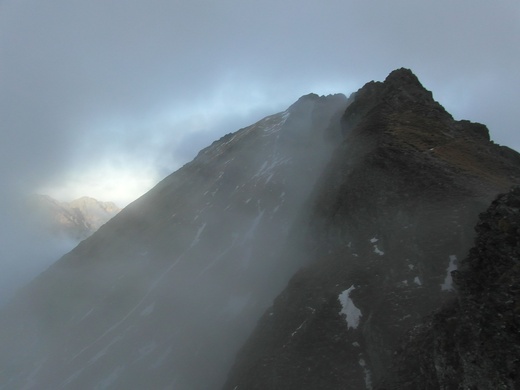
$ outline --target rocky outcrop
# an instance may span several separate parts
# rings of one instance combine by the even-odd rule
[[[496,194],[505,190],[520,178],[519,154],[490,142],[486,126],[453,119],[408,69],[401,69],[391,73],[384,82],[371,82],[357,92],[342,119],[344,139],[317,185],[308,206],[309,213],[293,237],[305,249],[298,254],[311,264],[296,274],[287,287],[261,319],[255,331],[237,357],[235,365],[224,389],[372,389],[381,381],[391,365],[399,340],[424,317],[454,297],[453,288],[449,274],[466,254],[473,242],[473,228],[479,212],[483,211]]]
[[[453,275],[458,294],[457,299],[430,317],[425,323],[418,326],[410,333],[398,352],[391,371],[381,389],[444,389],[448,390],[477,389],[487,390],[498,389],[516,389],[520,388],[520,285],[520,187],[515,187],[508,193],[500,196],[494,201],[486,212],[481,214],[476,228],[477,234],[475,246],[461,263],[458,271],[454,271]]]

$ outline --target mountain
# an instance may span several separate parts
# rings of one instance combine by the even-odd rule
[[[368,389],[402,382],[396,373],[407,369],[406,353],[414,348],[403,344],[411,330],[423,326],[428,315],[457,300],[451,273],[473,245],[478,214],[501,192],[520,182],[520,154],[491,142],[485,125],[454,120],[407,68],[392,71],[384,82],[371,82],[347,99],[344,95],[319,96],[312,94],[302,97],[288,109],[221,138],[202,151],[195,158],[115,216],[26,287],[0,313],[0,388],[53,389],[288,389]]]
[[[54,234],[59,235],[75,240],[81,240],[93,234],[99,227],[105,223],[121,210],[112,202],[104,202],[88,197],[84,197],[68,202],[60,202],[46,195],[36,194],[31,197],[29,201],[31,205],[32,212],[36,215],[43,227]]]
[[[408,70],[401,69],[391,73],[383,83],[370,82],[357,92],[342,118],[344,138],[314,189],[308,205],[311,211],[299,231],[309,265],[295,274],[288,285],[262,317],[257,327],[240,352],[224,389],[373,389],[385,377],[399,346],[399,341],[427,315],[454,297],[451,273],[472,246],[478,213],[484,210],[497,193],[505,191],[520,178],[520,162],[518,153],[490,142],[486,126],[466,121],[455,121]]]

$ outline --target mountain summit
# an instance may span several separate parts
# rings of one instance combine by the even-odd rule
[[[342,95],[320,96],[312,94],[303,97],[286,110],[225,136],[200,152],[197,157],[127,207],[21,291],[0,314],[0,383],[4,388],[51,389],[233,389],[371,389],[382,383],[390,372],[400,340],[427,315],[456,297],[451,275],[474,242],[473,224],[492,199],[520,180],[520,156],[513,150],[491,143],[486,126],[453,119],[408,69],[393,71],[384,82],[370,82],[349,98]]]

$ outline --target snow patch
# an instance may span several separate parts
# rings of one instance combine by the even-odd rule
[[[291,337],[293,337],[302,327],[306,322],[308,320],[306,320],[302,322],[297,329],[293,332],[292,331]]]
[[[449,291],[453,290],[453,282],[451,272],[456,270],[457,268],[457,256],[455,255],[450,255],[449,258],[449,263],[448,267],[446,271],[446,276],[443,284],[441,284],[441,290],[444,291]]]
[[[277,121],[269,126],[266,126],[263,130],[265,134],[266,135],[270,135],[279,132],[286,121],[290,114],[290,113],[286,111],[281,114],[283,115],[277,114],[275,114],[279,116],[279,118]],[[275,117],[274,115],[269,117],[265,119],[266,121],[271,120]]]
[[[378,248],[377,244],[374,244],[374,253],[379,254],[377,255],[383,256],[385,253]]]
[[[365,387],[370,390],[372,389],[372,385],[371,374],[370,370],[367,368],[366,363],[364,359],[360,358],[359,361],[359,365],[363,368],[365,376],[364,375],[365,383]]]
[[[338,298],[342,306],[342,311],[341,309],[340,314],[346,314],[346,320],[348,327],[355,329],[358,327],[360,319],[362,315],[361,311],[356,307],[354,303],[350,297],[350,293],[356,288],[352,285],[351,287],[341,293]]]
[[[259,170],[256,174],[251,177],[254,178],[259,178],[263,176],[268,176],[273,174],[273,171],[276,167],[286,163],[290,161],[292,159],[287,157],[286,158],[280,157],[273,159],[271,162],[265,161],[262,165]]]
[[[375,237],[371,238],[370,241],[371,243],[375,243],[378,242],[378,239]]]
[[[414,283],[420,286],[422,286],[422,283],[419,277],[417,275],[414,279]]]

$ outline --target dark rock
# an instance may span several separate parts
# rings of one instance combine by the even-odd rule
[[[520,187],[513,187],[509,193],[499,196],[485,213],[481,214],[476,229],[478,233],[474,247],[462,262],[459,270],[452,273],[459,293],[457,300],[436,313],[426,322],[417,327],[403,344],[392,367],[381,389],[520,389],[520,291]]]

